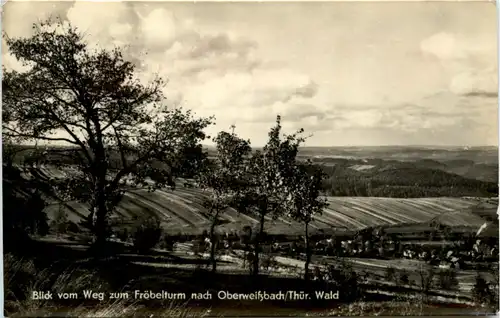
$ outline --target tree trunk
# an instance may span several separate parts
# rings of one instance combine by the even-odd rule
[[[243,252],[243,269],[247,268],[246,267],[246,260],[248,256],[248,253],[247,252],[249,248],[248,245],[246,245],[245,250]]]
[[[309,243],[309,237],[308,228],[309,222],[306,222],[305,225],[305,239],[304,237],[305,249],[306,259],[304,267],[304,280],[308,281],[310,278],[309,271],[309,267],[311,259],[311,253]]]
[[[107,213],[104,198],[102,195],[98,195],[97,209],[96,211],[94,227],[94,231],[96,238],[95,243],[97,247],[102,247],[106,241],[107,235],[107,226],[106,221]]]
[[[256,276],[257,275],[259,274],[259,262],[260,248],[264,231],[265,214],[265,210],[263,210],[262,212],[261,210],[260,227],[258,235],[257,233],[256,239],[254,243],[254,252],[253,265],[253,269],[252,274]]]
[[[94,229],[96,237],[96,244],[98,248],[102,247],[106,241],[107,235],[107,214],[106,197],[107,199],[106,186],[107,182],[106,178],[108,166],[104,144],[104,138],[100,123],[99,116],[91,106],[87,104],[89,111],[87,119],[87,124],[89,136],[89,144],[93,151],[95,156],[95,160],[93,163],[93,173],[95,182],[96,212],[96,221],[94,225]],[[96,128],[94,133],[90,127],[89,120],[91,120]]]
[[[106,168],[104,163],[99,163],[96,170],[98,177],[96,178],[95,191],[95,222],[93,222],[93,227],[94,233],[96,237],[95,246],[99,249],[103,246],[106,241],[107,235],[107,212],[108,214],[106,203]]]
[[[217,264],[215,255],[216,249],[215,231],[215,227],[217,223],[219,211],[216,211],[215,215],[210,228],[210,234],[209,232],[211,245],[210,256],[210,261],[212,265],[212,272],[216,273],[216,268]]]

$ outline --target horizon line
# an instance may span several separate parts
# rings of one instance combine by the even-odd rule
[[[300,149],[313,148],[374,148],[381,147],[388,148],[386,147],[401,148],[432,148],[436,149],[449,148],[470,148],[468,149],[477,148],[499,148],[499,145],[434,145],[430,144],[424,145],[409,145],[393,144],[395,145],[387,144],[381,144],[379,145],[334,145],[330,146],[308,145],[301,146]],[[78,148],[78,146],[74,145],[50,144],[16,144],[21,146],[34,147],[38,146],[42,147],[44,146],[55,147]],[[215,144],[203,144],[202,142],[201,146],[211,148],[215,147]],[[263,148],[264,145],[255,146],[251,145],[251,148]]]

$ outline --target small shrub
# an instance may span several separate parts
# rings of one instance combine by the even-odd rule
[[[391,282],[395,281],[397,277],[396,276],[396,272],[394,268],[392,267],[387,267],[385,273],[385,277],[386,281]]]
[[[404,285],[408,285],[410,281],[409,282],[409,277],[407,272],[405,271],[401,271],[398,278],[398,283]]]
[[[420,290],[423,295],[424,295],[426,299],[429,293],[429,292],[433,286],[434,279],[435,275],[434,269],[432,267],[428,268],[427,269],[422,267],[418,271],[418,273],[420,277]]]
[[[472,290],[472,294],[474,302],[477,304],[484,305],[489,305],[494,304],[499,300],[495,299],[494,294],[490,288],[490,286],[486,280],[481,276],[477,274],[474,286]]]
[[[457,279],[456,271],[453,269],[446,269],[439,272],[438,271],[438,276],[439,286],[441,289],[448,290],[454,290],[458,288],[459,283]]]
[[[155,218],[146,218],[139,221],[135,227],[133,233],[133,243],[135,248],[140,252],[147,252],[158,244],[162,235],[162,229],[159,220]]]
[[[58,210],[53,221],[52,222],[52,227],[54,231],[58,234],[66,234],[68,231],[68,218],[67,214],[62,206],[58,208]]]
[[[80,231],[80,230],[79,226],[75,223],[70,221],[70,222],[67,223],[67,228],[66,228],[69,233],[79,233]]]
[[[191,251],[196,255],[198,255],[205,252],[206,250],[206,246],[204,240],[203,240],[198,239],[194,240],[191,246]]]
[[[123,242],[127,242],[129,239],[129,233],[127,229],[128,228],[123,228],[119,230],[118,230],[116,234],[118,239]]]
[[[268,254],[264,254],[262,258],[260,260],[260,265],[262,269],[268,270],[274,268],[275,268],[278,266],[278,262],[276,260],[275,256]]]
[[[164,234],[160,242],[159,247],[168,251],[173,251],[174,249],[174,242],[175,244],[174,238],[166,234]]]
[[[333,266],[329,266],[327,274],[328,280],[332,283],[338,288],[342,288],[344,292],[343,295],[344,299],[352,301],[359,298],[361,295],[361,291],[359,281],[359,277],[353,269],[352,265],[345,261],[341,261],[338,267]]]

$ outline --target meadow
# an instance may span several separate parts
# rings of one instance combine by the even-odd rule
[[[89,311],[93,303],[88,300],[71,303],[60,301],[50,303],[30,301],[27,296],[35,287],[18,290],[11,281],[13,298],[9,298],[7,307],[12,313],[24,306],[23,312],[38,312],[45,306],[51,311],[68,312],[77,316],[87,310],[89,315],[104,313],[113,316],[145,314],[176,316],[180,317],[241,314],[247,312],[256,312],[295,315],[313,312],[317,315],[409,314],[419,315],[437,312],[445,314],[488,312],[495,307],[491,302],[486,307],[478,298],[477,283],[478,277],[489,282],[481,297],[487,297],[497,289],[493,283],[498,272],[497,254],[491,254],[488,246],[498,246],[497,198],[493,196],[406,197],[398,194],[391,197],[360,195],[324,196],[328,206],[310,223],[310,234],[315,247],[311,261],[315,279],[305,285],[302,279],[304,262],[303,243],[303,225],[287,217],[267,218],[265,226],[264,257],[261,261],[261,274],[258,279],[248,275],[248,256],[240,232],[246,227],[254,228],[260,220],[254,215],[229,209],[221,216],[216,229],[222,243],[217,246],[217,274],[208,270],[209,253],[204,239],[211,223],[204,201],[209,194],[190,180],[178,180],[175,189],[161,189],[153,192],[131,187],[110,217],[112,228],[107,257],[94,259],[88,254],[93,235],[83,226],[90,207],[81,202],[61,200],[48,191],[43,194],[47,204],[43,210],[50,228],[46,235],[33,237],[29,258],[35,263],[12,256],[7,264],[7,275],[12,281],[20,276],[30,277],[46,288],[80,292],[88,288],[110,292],[120,290],[173,290],[191,293],[203,290],[217,291],[223,289],[239,292],[251,292],[243,287],[250,281],[252,290],[296,289],[333,290],[348,285],[356,294],[346,293],[344,299],[335,303],[318,301],[289,303],[285,306],[274,302],[253,303],[218,301],[208,303],[201,301],[178,302],[125,300],[100,302],[98,310]],[[22,180],[40,180],[49,184],[64,180],[77,171],[70,163],[56,165],[46,162],[28,165],[17,162],[14,166]],[[132,233],[136,224],[145,218],[159,219],[162,236],[156,247],[145,253],[135,249]],[[359,158],[344,159],[338,166],[350,173],[369,173],[388,165],[386,159],[371,158],[368,163]],[[396,165],[390,160],[394,172],[385,186],[409,182],[411,178],[401,166],[409,163],[400,161]],[[469,255],[476,246],[470,241],[483,240],[482,253]],[[482,176],[472,179],[456,175],[458,179],[483,186]],[[365,239],[384,246],[383,250],[364,246]],[[320,163],[327,169],[338,159],[324,159]],[[55,273],[65,273],[66,282],[54,277]],[[475,235],[485,223],[489,225],[480,235]],[[70,280],[82,285],[70,289]],[[451,261],[453,257],[460,259],[460,267],[452,268],[459,262]],[[452,282],[447,285],[446,278],[451,271]],[[425,282],[430,279],[432,286],[426,287]],[[75,277],[89,277],[84,282]],[[16,185],[15,180],[3,180]],[[441,179],[435,179],[438,186]]]

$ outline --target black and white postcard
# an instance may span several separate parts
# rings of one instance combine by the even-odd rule
[[[161,2],[7,1],[2,12],[2,132],[4,316],[11,317],[68,316],[81,317],[159,317],[493,315],[498,311],[499,288],[498,161],[498,58],[497,9],[494,2],[383,1],[379,2]]]

